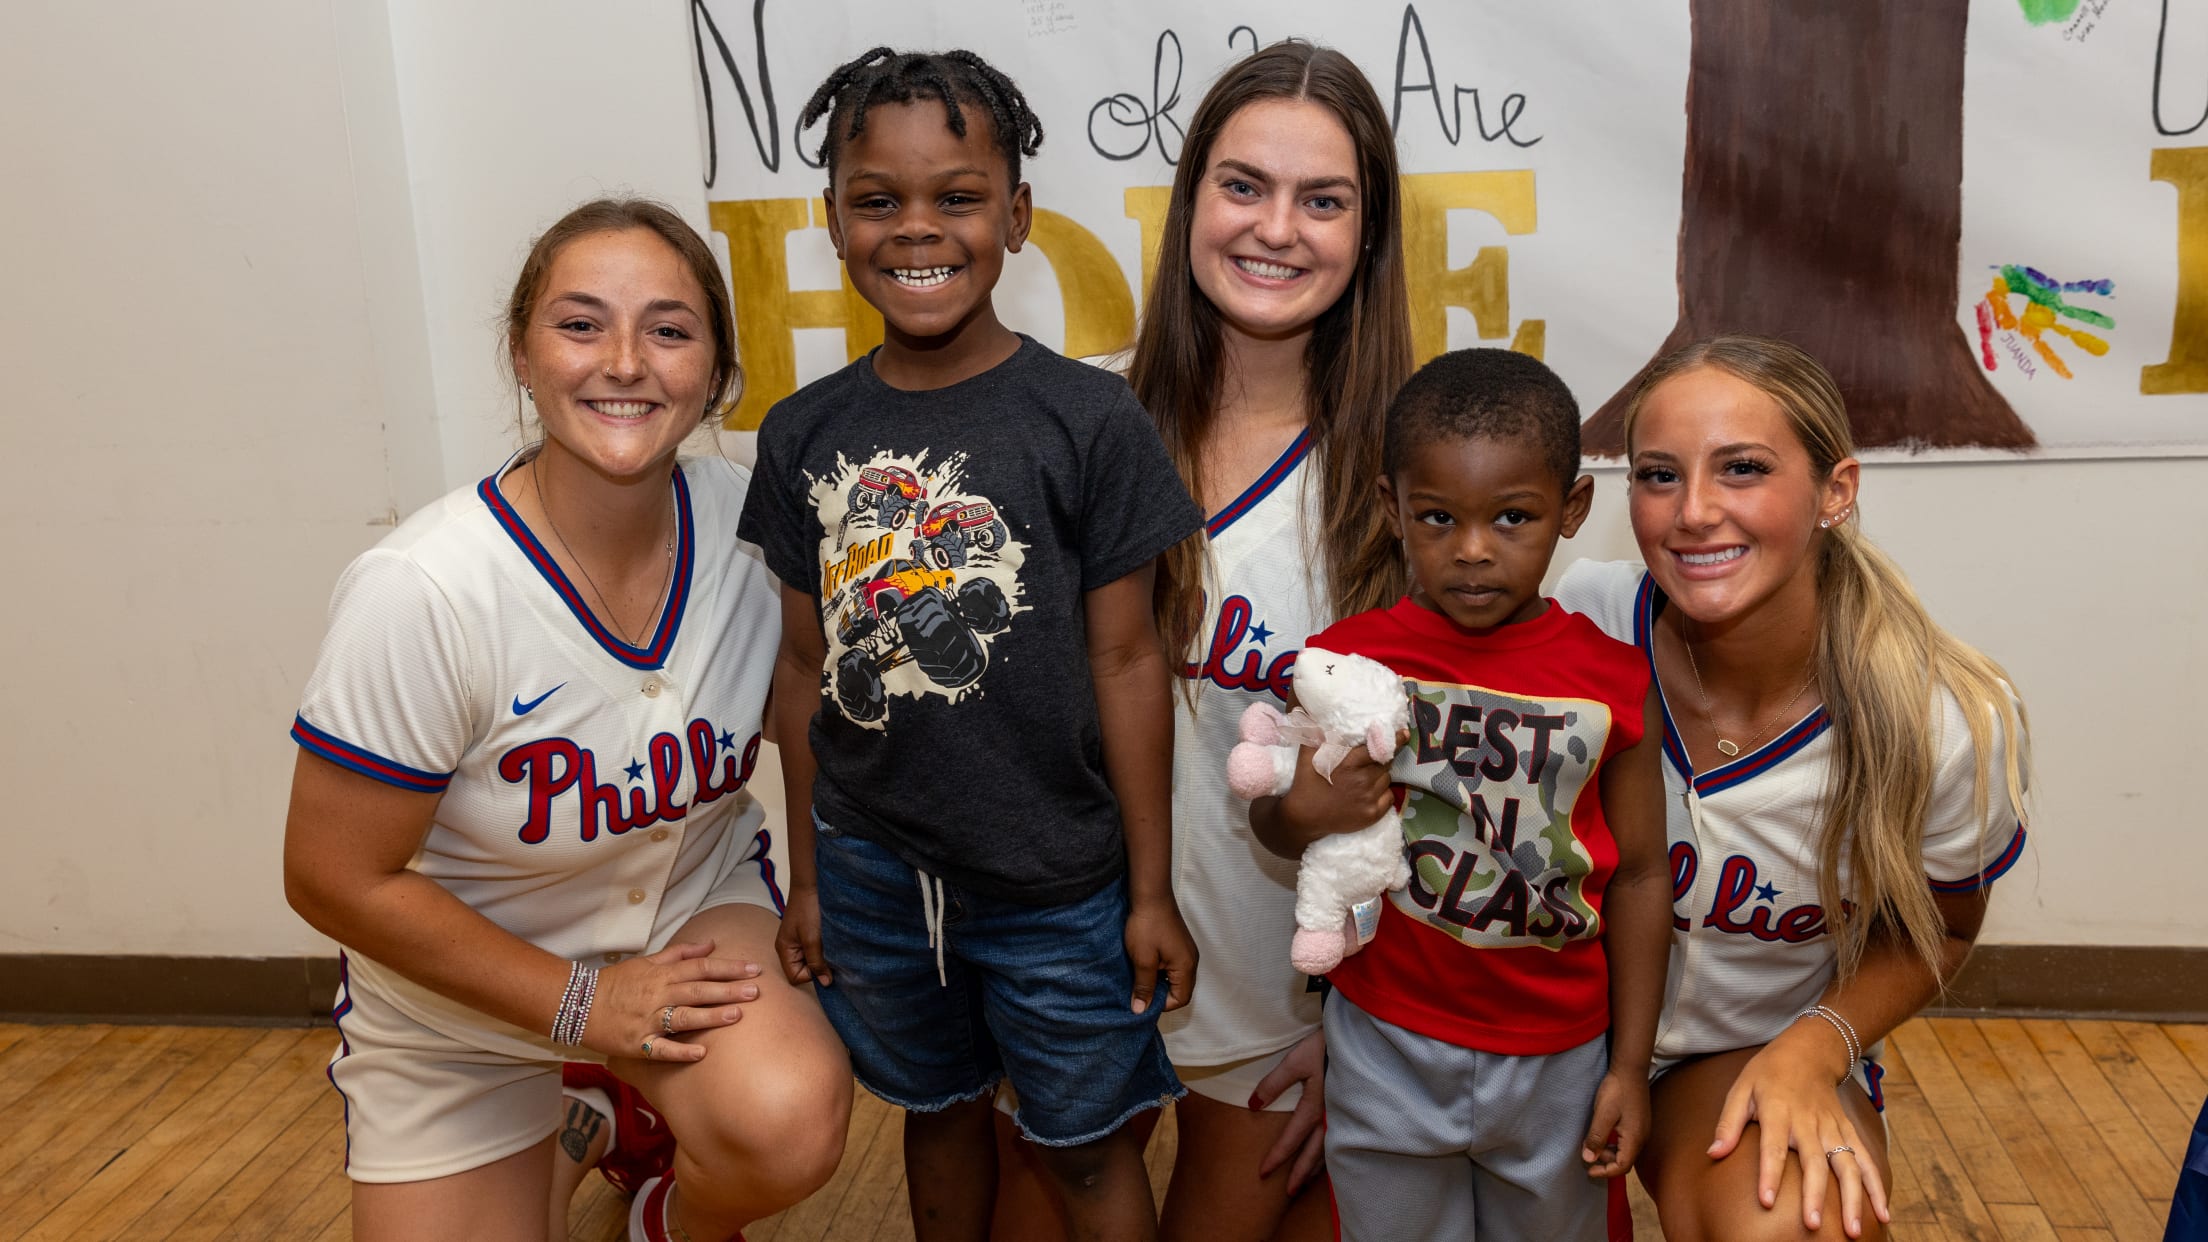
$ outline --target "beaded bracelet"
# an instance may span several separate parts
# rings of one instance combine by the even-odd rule
[[[1861,1044],[1851,1024],[1830,1006],[1820,1004],[1797,1015],[1797,1021],[1814,1016],[1829,1022],[1840,1034],[1848,1054],[1848,1073],[1843,1075],[1843,1080],[1852,1073],[1861,1056]]]
[[[571,964],[571,974],[552,1025],[551,1038],[556,1045],[577,1046],[581,1044],[595,990],[597,970],[577,962]]]
[[[580,963],[571,963],[570,975],[555,1013],[551,1029],[551,1038],[555,1044],[564,1044],[572,1008],[580,992],[580,975],[582,968]]]

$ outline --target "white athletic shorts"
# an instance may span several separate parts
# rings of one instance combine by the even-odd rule
[[[1251,1097],[1264,1077],[1274,1070],[1296,1045],[1292,1044],[1288,1048],[1272,1053],[1212,1066],[1175,1065],[1176,1074],[1188,1089],[1220,1102],[1247,1109]],[[1285,1112],[1292,1111],[1303,1095],[1303,1082],[1299,1080],[1284,1090],[1262,1111]]]
[[[364,958],[340,954],[341,980],[333,1016],[342,1040],[327,1072],[345,1102],[347,1176],[360,1183],[390,1183],[429,1180],[481,1167],[528,1148],[552,1134],[560,1123],[561,1065],[566,1060],[600,1060],[587,1050],[553,1045],[546,1033],[528,1031],[442,1001]],[[738,860],[699,905],[698,911],[744,903],[777,912],[780,900],[755,859]],[[426,1011],[420,997],[442,1003]]]

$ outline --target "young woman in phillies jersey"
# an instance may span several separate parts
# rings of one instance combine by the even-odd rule
[[[738,384],[727,293],[710,250],[677,215],[652,202],[598,201],[574,210],[535,243],[510,298],[506,340],[516,378],[541,419],[544,439],[489,478],[428,505],[345,571],[293,734],[300,747],[286,832],[285,880],[292,906],[345,949],[331,1079],[346,1099],[354,1235],[368,1242],[565,1237],[554,1162],[581,1160],[593,1135],[563,1133],[555,1156],[563,1061],[605,1061],[653,1107],[620,1109],[615,1146],[674,1135],[673,1175],[651,1182],[631,1213],[632,1238],[717,1240],[802,1198],[829,1178],[840,1155],[852,1090],[848,1062],[813,997],[768,969],[781,904],[758,808],[744,788],[756,759],[778,631],[774,579],[733,533],[749,475],[717,456],[677,460],[681,443],[732,398]]]
[[[1557,599],[1648,655],[1666,716],[1665,765],[1675,929],[1667,998],[1657,1031],[1652,1133],[1638,1165],[1671,1238],[1794,1236],[1880,1236],[1888,1171],[1875,1059],[1881,1039],[1935,996],[1962,961],[1982,921],[1990,886],[2022,849],[2025,720],[2000,668],[1932,622],[1896,567],[1860,533],[1856,503],[1859,470],[1840,393],[1817,362],[1783,342],[1727,336],[1689,346],[1652,366],[1625,417],[1631,522],[1646,565],[1579,563],[1559,583]]]
[[[1404,571],[1374,494],[1386,404],[1412,370],[1395,150],[1384,107],[1365,76],[1340,52],[1284,41],[1225,69],[1194,112],[1164,221],[1162,246],[1127,374],[1207,518],[1205,539],[1187,541],[1165,555],[1158,583],[1158,629],[1185,679],[1173,781],[1174,891],[1201,954],[1203,979],[1190,1005],[1160,1023],[1187,1096],[1177,1103],[1178,1153],[1160,1224],[1163,1238],[1214,1241],[1333,1237],[1320,1168],[1321,996],[1289,963],[1295,868],[1254,841],[1246,806],[1225,788],[1225,758],[1245,708],[1260,700],[1281,707],[1294,655],[1307,636],[1341,617],[1397,601],[1405,589]],[[999,1234],[1038,1237],[1030,1179],[1009,1179]]]

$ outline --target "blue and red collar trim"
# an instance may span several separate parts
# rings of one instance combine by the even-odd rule
[[[1656,670],[1653,646],[1653,623],[1657,592],[1651,576],[1644,573],[1636,595],[1634,610],[1634,644],[1642,650],[1657,689],[1664,730],[1663,751],[1675,769],[1689,781],[1698,796],[1706,797],[1743,783],[1772,768],[1811,743],[1831,727],[1830,717],[1820,705],[1764,746],[1729,763],[1696,775],[1679,736]]]
[[[1311,430],[1307,425],[1267,470],[1237,498],[1206,522],[1206,536],[1215,538],[1277,488],[1309,453]]]
[[[644,671],[662,668],[679,630],[690,592],[695,551],[694,528],[689,489],[679,465],[673,473],[678,532],[675,562],[668,598],[656,629],[645,646],[633,646],[618,636],[591,612],[584,597],[500,492],[496,474],[485,478],[478,486],[478,494],[510,538],[598,645],[622,664]]]

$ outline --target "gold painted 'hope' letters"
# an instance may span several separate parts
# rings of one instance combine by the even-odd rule
[[[709,205],[710,225],[727,239],[738,346],[747,377],[743,397],[724,419],[728,430],[755,430],[770,406],[797,387],[794,330],[836,328],[844,332],[846,357],[855,360],[883,341],[882,319],[841,276],[837,290],[792,290],[786,247],[793,231],[825,228],[825,204],[816,197],[717,201]],[[1511,335],[1507,247],[1485,245],[1464,268],[1447,268],[1448,212],[1471,209],[1491,215],[1510,236],[1532,234],[1536,226],[1534,174],[1528,170],[1416,174],[1402,176],[1406,277],[1415,352],[1420,363],[1447,348],[1447,308],[1466,309],[1483,341],[1512,335],[1511,348],[1540,357],[1545,345],[1545,321],[1525,319]],[[1037,208],[1028,241],[1050,262],[1065,312],[1064,353],[1077,357],[1113,352],[1132,342],[1135,297],[1117,260],[1095,234],[1062,213]],[[1123,196],[1124,215],[1141,226],[1140,281],[1145,292],[1156,264],[1169,190],[1165,187],[1128,187]]]

